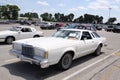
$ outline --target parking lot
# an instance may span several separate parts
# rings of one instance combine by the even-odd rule
[[[115,70],[118,71],[120,70],[120,67],[117,69],[113,67],[109,67],[107,66],[114,64],[112,63],[118,60],[119,60],[119,56],[117,56],[113,53],[116,53],[120,51],[120,33],[107,32],[103,30],[101,31],[97,31],[100,35],[107,38],[107,40],[108,46],[102,48],[102,53],[100,56],[96,57],[92,56],[93,55],[88,55],[80,58],[74,61],[71,68],[68,70],[64,71],[60,71],[58,70],[53,66],[50,67],[45,69],[41,69],[40,66],[34,65],[35,64],[31,64],[24,62],[20,62],[19,59],[16,58],[10,55],[9,54],[9,50],[10,50],[12,46],[1,42],[0,45],[0,80],[119,80],[120,78],[120,77],[114,78],[113,73],[115,76],[114,72]],[[44,32],[45,37],[48,37],[52,35],[56,30],[42,30],[38,27],[40,26],[35,26],[31,25],[34,27],[38,30],[40,30]],[[9,29],[11,26],[15,26],[20,24],[1,24],[0,25],[0,31]],[[107,69],[105,72],[104,69],[107,68]],[[110,73],[107,73],[107,71],[110,71]],[[120,66],[120,62],[118,65]],[[105,74],[106,73],[108,74]]]

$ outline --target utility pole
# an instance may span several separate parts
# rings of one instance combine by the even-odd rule
[[[111,9],[111,7],[107,8],[109,9],[109,13],[108,20],[109,22],[111,12],[112,7]],[[111,23],[109,23],[109,24],[110,24]]]

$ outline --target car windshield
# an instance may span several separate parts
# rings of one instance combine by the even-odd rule
[[[21,29],[21,27],[12,27],[11,26],[10,31],[20,31]]]
[[[96,38],[100,38],[100,36],[95,32],[93,32],[93,33],[95,37]]]
[[[76,31],[66,30],[61,30],[59,31],[58,31],[52,35],[52,37],[56,37],[68,39],[69,38],[74,38],[79,39],[80,35],[80,31]]]

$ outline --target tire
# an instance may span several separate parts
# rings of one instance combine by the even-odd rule
[[[11,43],[15,40],[14,39],[13,37],[7,37],[5,41],[7,44],[13,44]]]
[[[72,63],[72,55],[70,53],[66,53],[66,55],[65,53],[58,64],[58,68],[61,70],[65,70],[69,69]]]
[[[36,35],[32,38],[37,38],[41,36],[38,35]]]
[[[99,45],[95,51],[94,54],[95,56],[99,56],[101,53],[101,47],[103,46]]]

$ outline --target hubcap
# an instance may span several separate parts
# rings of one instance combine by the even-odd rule
[[[11,44],[13,40],[13,38],[8,38],[7,41],[7,43]]]
[[[70,67],[72,60],[72,56],[70,54],[66,54],[63,58],[62,63],[63,68],[66,69]]]
[[[101,52],[101,47],[99,45],[99,49],[98,47],[97,51],[98,56]]]

